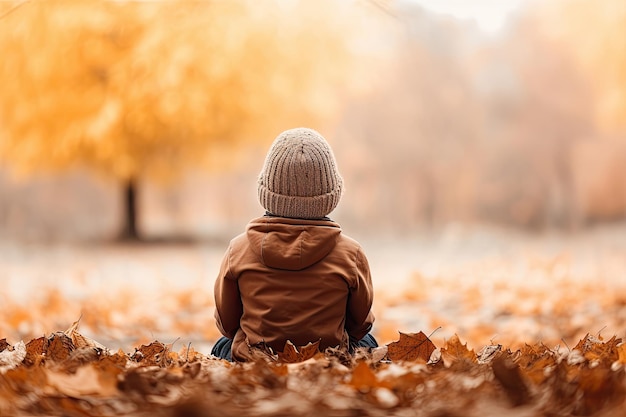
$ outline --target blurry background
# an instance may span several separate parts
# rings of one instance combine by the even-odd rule
[[[626,227],[626,5],[622,0],[480,1],[375,0],[297,1],[192,0],[170,1],[4,1],[0,1],[0,274],[3,286],[4,335],[19,337],[52,331],[83,314],[86,325],[105,338],[120,339],[133,332],[182,335],[210,341],[216,335],[211,321],[212,283],[226,242],[262,211],[256,197],[256,178],[270,142],[284,129],[303,125],[319,130],[333,146],[347,189],[333,217],[366,248],[379,292],[379,338],[393,339],[395,330],[427,330],[442,326],[441,337],[460,331],[478,343],[521,326],[507,321],[512,316],[534,323],[532,337],[560,338],[607,327],[614,332],[624,332],[626,298],[616,293],[626,268]],[[599,297],[588,305],[577,304],[592,281]],[[467,302],[466,309],[458,312],[458,296]],[[519,291],[528,291],[519,310]],[[572,317],[580,312],[580,323],[572,326]]]

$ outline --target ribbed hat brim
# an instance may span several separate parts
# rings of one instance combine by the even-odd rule
[[[336,208],[340,200],[343,189],[343,182],[341,177],[337,175],[337,183],[335,188],[332,192],[320,195],[310,196],[290,196],[276,193],[271,191],[260,181],[258,185],[258,192],[259,200],[263,207],[273,214],[284,217],[305,218],[313,219],[325,217]]]

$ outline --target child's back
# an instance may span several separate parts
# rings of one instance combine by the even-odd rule
[[[270,149],[259,179],[259,199],[267,211],[266,215],[250,222],[245,233],[232,240],[224,259],[215,285],[216,317],[218,327],[226,338],[219,341],[212,353],[227,359],[231,342],[233,359],[246,360],[250,346],[263,342],[277,351],[281,351],[288,339],[297,346],[320,340],[320,349],[357,343],[367,335],[369,342],[364,345],[376,346],[376,341],[368,334],[374,320],[371,310],[373,292],[368,262],[358,243],[343,234],[339,225],[326,217],[336,206],[341,196],[343,184],[330,148],[320,134],[310,129],[293,129],[280,134]]]

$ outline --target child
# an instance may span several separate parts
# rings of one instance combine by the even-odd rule
[[[340,225],[326,217],[337,205],[342,194],[343,181],[338,172],[333,152],[323,137],[313,129],[297,128],[282,132],[271,146],[258,180],[258,194],[261,205],[267,210],[265,216],[250,221],[245,232],[232,240],[224,258],[215,285],[215,316],[218,328],[223,335],[212,349],[212,354],[223,359],[241,361],[250,359],[250,347],[263,342],[277,352],[282,351],[287,340],[300,347],[319,340],[319,350],[338,346],[352,349],[356,346],[377,347],[377,342],[369,333],[375,318],[371,311],[373,292],[368,262],[358,243],[343,234]]]

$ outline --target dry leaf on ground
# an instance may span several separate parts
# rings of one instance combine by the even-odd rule
[[[277,356],[279,361],[287,363],[293,363],[302,362],[314,357],[319,351],[319,347],[320,339],[314,343],[309,342],[306,346],[296,347],[292,342],[288,340],[285,344],[285,346],[282,352],[278,352]]]
[[[478,356],[455,336],[441,350],[441,358],[434,361],[433,348],[423,333],[400,334],[400,340],[386,345],[387,351],[399,353],[403,359],[420,351],[414,360],[399,359],[390,361],[373,352],[360,351],[358,355],[347,357],[343,351],[330,349],[321,354],[314,343],[305,348],[289,347],[283,359],[308,359],[287,364],[261,357],[253,362],[233,364],[183,348],[179,353],[171,351],[171,346],[156,341],[139,347],[131,354],[86,346],[76,347],[71,337],[61,331],[26,343],[6,344],[0,355],[6,365],[0,373],[0,415],[23,416],[29,415],[112,416],[117,415],[171,417],[194,415],[250,416],[313,415],[414,415],[427,417],[469,415],[535,416],[540,415],[583,415],[607,417],[621,417],[626,406],[626,371],[621,359],[624,345],[615,337],[607,341],[586,337],[571,351],[550,349],[539,343],[514,351],[495,345],[483,347]],[[84,339],[75,334],[77,343]]]
[[[475,363],[477,359],[474,351],[467,348],[467,344],[462,344],[457,334],[455,334],[451,339],[447,341],[445,346],[441,350],[442,359],[446,367],[448,367],[457,362]]]
[[[431,355],[436,348],[430,339],[421,331],[417,333],[405,333],[399,332],[400,336],[399,341],[390,343],[388,346],[388,356],[391,361],[421,361],[425,363],[429,361]]]

